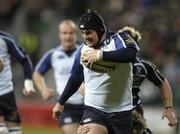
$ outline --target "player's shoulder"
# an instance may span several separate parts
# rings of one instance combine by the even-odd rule
[[[134,44],[132,45],[137,44],[135,40],[126,32],[118,32],[118,34],[124,41],[126,45],[127,45]]]
[[[57,52],[58,47],[53,47],[55,48],[52,48],[44,53],[43,58],[50,57],[51,57],[53,53],[55,53],[56,50]]]
[[[91,49],[84,43],[83,43],[78,47],[77,52],[77,53],[81,53],[87,51],[89,49]]]
[[[132,62],[133,68],[133,73],[136,72],[140,72],[146,74],[147,74],[147,70],[143,63],[142,63],[140,58],[135,58],[137,59]]]
[[[0,37],[3,38],[13,41],[16,41],[15,37],[13,36],[9,33],[4,31],[0,31]]]
[[[146,68],[151,68],[155,69],[156,67],[156,65],[152,62],[148,60],[144,59],[140,59],[140,60]]]

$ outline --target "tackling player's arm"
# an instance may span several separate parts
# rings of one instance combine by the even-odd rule
[[[6,43],[8,46],[8,50],[11,55],[16,58],[17,61],[23,66],[24,76],[24,89],[23,91],[24,95],[28,96],[32,96],[35,91],[34,88],[32,80],[32,72],[33,68],[32,63],[28,55],[23,48],[18,45],[13,39],[9,38],[6,38],[4,39]]]
[[[55,106],[54,105],[53,112],[53,117],[54,119],[58,119],[63,111],[64,109],[64,105],[67,100],[78,90],[84,79],[83,71],[83,67],[80,62],[81,48],[77,51],[75,58],[71,72],[71,75],[69,79],[63,92]]]
[[[33,74],[33,79],[38,89],[41,93],[43,99],[46,100],[50,99],[52,96],[52,94],[53,90],[48,87],[44,79],[44,75],[51,67],[51,59],[52,51],[50,51],[46,53],[37,65]]]
[[[1,73],[4,67],[4,63],[2,58],[0,56],[0,71]]]
[[[162,116],[162,118],[167,117],[169,121],[169,125],[171,126],[175,126],[177,123],[177,119],[173,110],[173,100],[171,88],[168,81],[167,80],[159,71],[154,64],[153,64],[149,62],[142,62],[145,66],[147,69],[147,77],[150,81],[154,83],[154,85],[158,86],[161,92],[163,101],[164,103],[165,110]]]

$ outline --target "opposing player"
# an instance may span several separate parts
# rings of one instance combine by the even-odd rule
[[[59,24],[59,43],[58,47],[52,49],[47,52],[40,61],[38,65],[36,67],[33,77],[36,84],[38,88],[41,92],[43,99],[46,100],[52,97],[52,89],[51,89],[47,86],[43,76],[48,70],[52,68],[53,69],[56,83],[56,88],[58,95],[62,96],[61,95],[70,76],[70,74],[73,63],[77,49],[78,46],[77,41],[77,29],[76,25],[73,21],[69,20],[65,20]],[[78,91],[66,102],[65,107],[65,109],[60,120],[60,124],[65,134],[76,134],[83,112],[83,97],[84,96],[80,95],[80,91]],[[80,87],[83,88],[83,85]]]
[[[108,32],[101,17],[98,13],[89,10],[89,11],[81,16],[79,28],[80,28],[83,38],[85,42],[79,49],[76,56],[70,77],[64,91],[61,96],[58,102],[53,109],[53,118],[59,118],[64,108],[64,103],[76,92],[83,81],[85,82],[85,97],[84,102],[85,104],[83,117],[81,123],[82,126],[87,126],[91,127],[90,131],[86,134],[132,134],[132,118],[131,114],[132,106],[132,94],[131,90],[132,80],[132,75],[130,62],[136,58],[137,46],[135,42],[128,34],[124,34]],[[108,61],[110,60],[115,62],[112,67],[108,62],[104,63],[101,63],[101,60]]]
[[[170,126],[175,126],[177,123],[177,119],[174,112],[173,107],[173,102],[171,88],[168,81],[167,80],[160,72],[155,65],[151,62],[147,60],[142,60],[144,59],[137,58],[137,59],[133,61],[133,84],[132,88],[133,96],[133,109],[139,113],[140,113],[143,118],[143,110],[139,93],[140,93],[141,90],[140,87],[145,79],[147,78],[150,81],[156,86],[159,87],[160,91],[161,95],[162,93],[162,98],[164,103],[164,107],[165,109],[162,115],[162,118],[167,118]],[[140,33],[138,31],[131,27],[125,27],[119,32],[125,32],[129,33],[138,43],[140,41],[141,37]],[[147,134],[151,133],[149,129],[146,129]],[[133,125],[136,126],[136,124]]]
[[[16,103],[16,102],[13,90],[12,74],[11,67],[11,59],[10,61],[11,56],[16,58],[19,63],[23,66],[24,72],[24,89],[23,91],[24,95],[29,96],[33,96],[31,95],[35,92],[32,81],[32,65],[28,55],[27,54],[18,44],[12,36],[2,31],[0,31],[0,55],[3,60],[4,64],[4,68],[0,74],[0,134],[21,134],[20,119],[17,108]]]

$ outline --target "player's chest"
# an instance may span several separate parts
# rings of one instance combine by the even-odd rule
[[[75,56],[75,54],[69,55],[64,54],[66,53],[61,52],[57,52],[53,54],[52,57],[51,63],[54,70],[55,71],[60,74],[62,75],[63,74],[69,74],[71,71]]]

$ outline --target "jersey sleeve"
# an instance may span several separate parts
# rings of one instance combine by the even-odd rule
[[[25,51],[15,40],[10,37],[6,36],[2,36],[2,40],[3,38],[4,40],[5,41],[7,45],[8,51],[9,52],[11,56],[15,57],[15,58],[18,62],[22,64],[24,72],[24,78],[27,79],[32,79],[32,74],[33,68],[32,63],[30,59],[28,54]]]
[[[157,68],[154,64],[148,61],[144,61],[142,62],[146,68],[147,72],[147,76],[146,76],[148,80],[150,80],[153,84],[157,86],[161,86],[165,79],[164,77]]]
[[[43,75],[52,67],[51,63],[51,59],[53,52],[53,50],[51,50],[47,52],[38,63],[36,67],[35,68],[36,71],[42,75]]]
[[[84,79],[83,71],[83,67],[80,62],[80,60],[82,45],[78,50],[76,54],[75,58],[71,72],[71,75],[69,79],[63,92],[58,101],[61,105],[64,105],[65,102],[78,90],[80,86]]]

